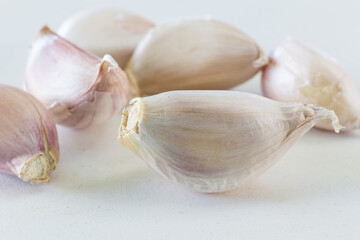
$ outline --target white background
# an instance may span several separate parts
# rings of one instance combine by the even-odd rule
[[[186,239],[356,239],[360,239],[360,134],[335,134],[314,130],[305,135],[278,163],[258,179],[234,191],[222,194],[204,194],[194,193],[165,181],[131,153],[126,151],[116,140],[119,121],[119,115],[105,125],[83,131],[74,131],[59,127],[61,159],[50,183],[45,185],[33,185],[22,182],[16,178],[0,174],[0,239]],[[331,1],[243,0],[199,1],[189,0],[175,1],[171,0],[84,1],[68,0],[54,1],[44,0],[14,1],[0,0],[0,83],[22,87],[28,45],[44,23],[56,30],[66,18],[77,11],[87,7],[116,6],[139,14],[158,23],[184,16],[195,16],[209,14],[216,18],[235,25],[252,36],[267,53],[285,37],[289,35],[312,44],[336,57],[340,61],[360,90],[360,5],[353,1]],[[239,88],[241,90],[260,93],[259,76]]]

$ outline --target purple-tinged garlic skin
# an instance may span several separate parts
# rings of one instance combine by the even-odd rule
[[[10,86],[0,84],[0,97],[1,95],[0,105],[0,172],[16,176],[23,180],[33,183],[45,183],[49,181],[49,174],[54,170],[59,159],[59,150],[58,137],[55,123],[52,119],[47,110],[43,107],[41,103],[28,93]]]
[[[67,19],[61,26],[58,31],[59,35],[72,42],[78,46],[100,57],[109,54],[116,60],[121,68],[125,67],[136,47],[147,31],[155,26],[152,22],[137,15],[118,9],[107,8],[103,9],[88,9],[79,12]]]
[[[262,79],[262,88],[264,96],[278,101],[291,102],[301,102],[307,104],[314,104],[335,111],[341,124],[345,127],[343,131],[350,131],[360,128],[360,95],[357,90],[351,79],[336,60],[330,56],[289,37],[273,50],[269,58],[270,60],[263,72]],[[319,128],[329,130],[333,129],[328,122],[323,121],[319,121],[315,126]]]
[[[103,59],[84,51],[51,31],[48,27],[44,27],[40,32],[31,45],[27,64],[25,85],[27,90],[45,105],[52,115],[56,123],[75,128],[84,128],[94,124],[101,123],[107,120],[120,110],[126,104],[130,94],[129,83],[125,73],[120,68],[111,56],[105,55]]]

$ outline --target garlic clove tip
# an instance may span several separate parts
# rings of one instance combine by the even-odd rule
[[[337,116],[333,110],[329,110],[325,108],[316,106],[312,104],[305,104],[305,106],[311,107],[315,112],[318,117],[319,115],[319,119],[329,119],[331,120],[331,124],[335,132],[338,133],[343,129],[345,128],[344,126],[340,125],[339,120]]]
[[[263,52],[260,52],[260,54],[259,58],[255,60],[252,64],[253,67],[256,68],[261,68],[265,66],[269,63],[269,59],[266,55],[265,56]]]

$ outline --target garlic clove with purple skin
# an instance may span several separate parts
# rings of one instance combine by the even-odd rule
[[[335,111],[341,123],[345,127],[345,131],[355,130],[360,128],[360,95],[351,79],[335,59],[330,56],[300,42],[294,39],[289,38],[274,49],[270,55],[270,62],[263,71],[262,82],[263,95],[274,100],[289,102],[299,102],[321,106]],[[315,126],[324,129],[331,130],[331,126],[326,121],[321,121]]]
[[[72,42],[83,49],[101,57],[109,53],[118,63],[121,68],[125,67],[137,45],[149,29],[153,28],[155,25],[150,21],[132,13],[117,9],[109,8],[103,9],[88,9],[77,13],[66,20],[61,26],[58,31],[59,35]]]
[[[276,102],[266,98],[252,94],[235,91],[173,91],[142,98],[134,98],[123,112],[118,138],[121,144],[144,160],[148,166],[164,177],[195,191],[206,192],[221,192],[234,189],[249,179],[260,174],[271,166],[294,144],[321,119],[326,119],[331,122],[335,131],[339,132],[341,127],[334,112],[321,107],[296,103],[288,103]]]
[[[0,172],[16,176],[25,181],[33,183],[45,183],[49,181],[49,174],[54,170],[59,159],[59,150],[58,137],[55,123],[41,103],[28,93],[18,89],[0,84],[0,94],[1,98],[0,103]]]
[[[51,31],[48,27],[44,27],[40,32],[31,45],[27,64],[25,85],[27,90],[43,103],[51,113],[56,123],[67,126],[77,128],[83,128],[93,124],[101,123],[112,117],[116,113],[126,104],[130,94],[129,83],[125,73],[119,68],[115,60],[109,55],[105,55],[103,59],[82,50]]]

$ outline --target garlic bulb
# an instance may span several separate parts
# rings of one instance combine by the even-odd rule
[[[174,91],[143,98],[134,98],[123,112],[118,140],[127,148],[143,159],[149,166],[166,178],[179,183],[195,191],[208,192],[220,192],[233,189],[248,179],[267,169],[281,157],[297,140],[321,119],[330,119],[336,132],[341,128],[334,112],[321,107],[296,103],[280,103],[252,94],[234,91]]]
[[[111,56],[106,55],[101,59],[82,50],[52,32],[48,27],[44,27],[33,42],[29,54],[26,72],[26,86],[27,90],[42,102],[48,109],[58,124],[72,127],[81,128],[107,120],[121,109],[127,103],[129,96],[129,83],[125,74],[118,66],[115,60]]]
[[[162,92],[173,90],[203,90],[210,89],[218,90],[231,88],[247,80],[256,74],[263,66],[267,64],[267,59],[252,38],[234,27],[221,22],[205,18],[199,19],[185,19],[151,29],[139,44],[125,70],[131,82],[138,86],[138,95],[142,96],[156,94]]]
[[[59,35],[70,41],[76,45],[100,57],[109,54],[113,56],[120,66],[121,68],[125,67],[138,43],[149,29],[154,27],[154,24],[148,20],[134,14],[124,11],[116,9],[95,9],[93,10],[85,10],[78,13],[66,20],[61,26],[58,31]]]
[[[48,176],[55,168],[59,158],[59,149],[57,132],[55,124],[44,107],[33,97],[29,94],[21,90],[0,84],[0,94],[1,98],[0,105],[0,172],[17,176],[24,181],[28,181],[32,183],[45,183],[50,180]]]
[[[287,39],[274,49],[270,56],[270,62],[264,71],[262,79],[262,88],[265,96],[278,101],[297,102],[315,104],[335,111],[340,120],[341,124],[345,126],[345,130],[360,129],[360,96],[350,78],[338,63],[331,57],[294,39]],[[326,121],[320,121],[316,126],[323,129],[331,130],[331,126]]]

